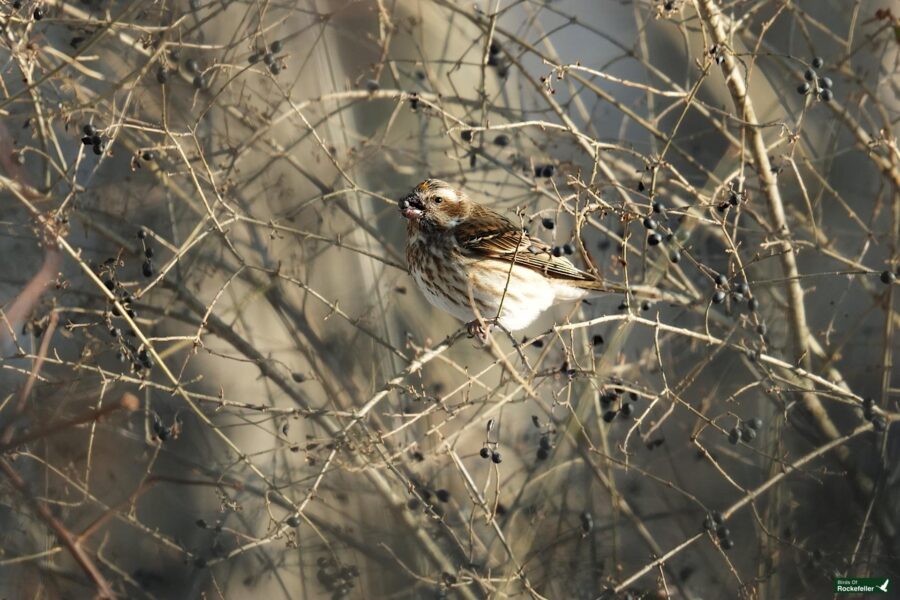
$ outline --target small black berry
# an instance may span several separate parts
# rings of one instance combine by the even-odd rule
[[[263,62],[268,66],[269,66],[275,63],[275,55],[269,52],[263,55]]]
[[[190,73],[198,73],[200,69],[199,63],[195,59],[190,59],[185,62],[185,66],[186,70]]]
[[[449,491],[445,489],[438,489],[435,494],[438,500],[445,503],[449,501],[450,497]]]
[[[82,129],[83,133],[87,136],[93,136],[97,134],[98,132],[96,128],[91,124],[85,124]]]
[[[34,9],[33,14],[34,20],[38,21],[42,19],[45,15],[45,9],[41,6],[39,6]]]
[[[651,203],[651,207],[654,213],[663,213],[664,211],[664,207],[660,200],[655,200]]]
[[[270,51],[273,53],[277,53],[281,51],[283,47],[283,42],[280,40],[276,40],[271,43],[270,47]]]
[[[480,451],[479,453],[481,457],[485,459],[489,458],[490,454],[489,448],[483,447]]]
[[[756,430],[751,428],[747,427],[741,430],[741,440],[748,443],[752,441],[756,438],[757,434]]]
[[[814,57],[812,60],[812,67],[816,69],[821,69],[824,64],[824,60],[820,57]]]
[[[819,97],[823,102],[828,102],[832,100],[834,96],[832,90],[828,89],[824,89],[820,92]]]
[[[646,229],[651,230],[655,230],[658,225],[655,219],[651,217],[645,217],[643,220],[643,224]]]
[[[592,342],[593,346],[596,346],[601,345],[604,343],[604,339],[602,335],[598,334],[594,334],[592,338]]]
[[[831,79],[827,77],[823,77],[819,79],[819,86],[823,89],[830,89],[833,87],[833,83]]]
[[[564,254],[568,255],[572,255],[574,253],[574,249],[572,245],[568,243],[567,243],[563,245],[563,250]]]
[[[144,276],[149,278],[153,276],[153,271],[152,262],[148,259],[143,262],[142,267],[142,272]]]
[[[726,298],[725,292],[718,290],[713,294],[712,299],[713,304],[720,304],[724,302]]]
[[[549,230],[553,230],[555,226],[555,223],[553,219],[549,218],[544,218],[543,217],[542,222],[543,227]]]
[[[746,421],[746,425],[750,428],[754,430],[758,430],[762,427],[763,423],[762,419],[758,417],[754,417]]]
[[[286,524],[290,527],[298,527],[300,524],[300,519],[298,515],[290,515],[286,520]]]
[[[542,169],[541,176],[545,178],[549,178],[553,177],[556,168],[552,165],[545,165]]]
[[[733,445],[737,444],[741,437],[741,433],[736,426],[735,428],[730,429],[732,430],[729,433],[729,442]]]
[[[617,412],[613,410],[609,410],[604,413],[603,417],[602,417],[605,422],[608,423],[612,422],[613,420],[616,416]]]
[[[471,142],[473,138],[473,132],[470,130],[466,129],[461,132],[460,136],[463,141],[467,142]]]
[[[557,246],[554,246],[551,251],[551,252],[554,257],[559,257],[562,255],[562,251],[561,247]]]
[[[503,147],[507,146],[510,142],[510,138],[504,134],[499,134],[494,138],[493,143],[498,146]]]
[[[896,275],[892,272],[888,270],[881,272],[880,278],[881,282],[887,285],[893,284],[896,279]]]
[[[155,160],[156,156],[155,152],[154,152],[150,150],[147,150],[142,153],[142,159],[149,162]]]
[[[662,236],[658,232],[654,232],[649,235],[647,239],[647,243],[651,246],[655,246],[659,245],[662,241]]]
[[[714,281],[716,285],[720,287],[724,287],[726,286],[728,281],[726,276],[725,275],[720,273],[715,276]]]
[[[543,448],[539,448],[536,454],[536,458],[539,460],[546,460],[549,456],[549,451]]]
[[[496,464],[501,464],[502,460],[501,454],[497,451],[493,451],[491,454],[491,458],[492,462]]]
[[[139,229],[137,235],[138,239],[145,239],[147,236],[147,231],[143,229]]]
[[[806,82],[803,83],[797,87],[797,93],[801,95],[805,95],[809,93],[810,89],[810,84]]]
[[[811,69],[807,69],[804,73],[804,79],[807,81],[813,81],[816,79],[816,75],[815,71]]]

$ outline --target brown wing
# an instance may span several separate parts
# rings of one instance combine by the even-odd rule
[[[595,281],[593,276],[575,267],[567,258],[553,256],[551,247],[542,241],[530,238],[528,234],[501,215],[487,208],[475,204],[467,220],[454,228],[455,238],[464,251],[474,256],[512,262],[536,270],[550,277],[579,281]]]

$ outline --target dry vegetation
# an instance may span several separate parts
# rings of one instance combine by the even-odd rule
[[[831,596],[833,575],[900,577],[900,534],[897,343],[900,254],[900,154],[893,128],[900,112],[897,70],[900,22],[887,3],[864,0],[543,0],[5,1],[0,8],[0,304],[0,596],[8,598],[821,598]],[[428,306],[406,271],[398,198],[425,176],[441,177],[510,216],[609,280],[659,288],[667,301],[612,296],[557,310],[514,339],[499,332],[485,348],[466,338],[460,323]]]

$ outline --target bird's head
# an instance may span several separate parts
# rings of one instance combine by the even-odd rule
[[[400,212],[413,226],[436,230],[446,230],[451,229],[466,219],[471,209],[471,203],[465,195],[443,181],[435,179],[429,179],[420,183],[408,194],[399,201]]]

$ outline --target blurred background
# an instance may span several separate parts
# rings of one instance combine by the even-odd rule
[[[0,6],[2,81],[0,96],[0,483],[0,595],[10,598],[654,598],[821,598],[833,593],[833,576],[900,578],[896,368],[900,157],[893,128],[898,116],[898,5],[866,0],[805,0],[720,3],[714,0],[391,0],[267,2],[17,1]],[[659,289],[655,300],[619,294],[557,308],[514,337],[498,331],[490,347],[466,338],[460,322],[428,305],[405,268],[405,225],[395,201],[425,177],[439,177],[499,211],[607,280]]]

